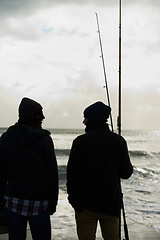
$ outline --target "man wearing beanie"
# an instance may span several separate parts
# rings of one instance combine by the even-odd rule
[[[124,138],[110,131],[107,122],[111,111],[110,107],[101,102],[97,102],[84,109],[84,119],[83,123],[87,126],[85,129],[86,133],[77,137],[73,142],[67,167],[67,185],[68,199],[75,211],[75,216],[77,227],[77,232],[79,240],[95,240],[96,236],[97,224],[99,220],[103,239],[108,240],[119,240],[119,218],[121,207],[121,200],[122,202],[120,179],[127,179],[132,175],[133,169],[129,156],[126,142]]]
[[[57,163],[55,155],[53,142],[50,136],[50,132],[41,128],[42,122],[44,118],[42,106],[34,100],[24,97],[19,106],[19,118],[17,123],[10,127],[8,129],[5,133],[3,133],[0,139],[0,204],[5,200],[9,227],[9,240],[25,240],[26,236],[27,222],[29,222],[31,232],[33,240],[51,240],[51,229],[50,216],[55,212],[58,198],[58,176]]]

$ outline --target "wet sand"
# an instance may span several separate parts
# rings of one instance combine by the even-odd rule
[[[74,211],[68,203],[67,198],[65,186],[63,187],[61,184],[58,207],[57,206],[57,211],[52,217],[51,215],[52,235],[52,240],[77,240],[76,229],[74,217]],[[126,216],[127,220],[127,224],[129,233],[129,239],[132,240],[160,240],[160,232],[156,232],[155,230],[143,225],[143,224],[132,221],[134,220],[128,219]],[[102,240],[101,234],[99,226],[98,225],[97,234],[97,240]],[[8,234],[0,234],[0,240],[7,240],[8,238]],[[27,233],[27,240],[32,240],[32,239],[29,228],[28,226]],[[122,228],[122,240],[124,239],[123,232],[123,225]]]
[[[153,230],[141,224],[139,224],[130,220],[128,220],[129,235],[129,239],[132,240],[160,240],[160,233]],[[53,227],[52,232],[52,239],[55,240],[76,240],[78,239],[76,235],[76,231],[75,227],[74,230],[72,227],[67,230],[66,232],[62,230],[64,229],[58,229],[58,227]],[[8,238],[8,234],[1,234],[0,236],[0,240],[7,240]],[[30,231],[28,228],[27,235],[27,240],[32,240],[31,233],[30,235]],[[102,240],[102,237],[100,237],[100,231],[98,227],[98,229],[97,240]]]

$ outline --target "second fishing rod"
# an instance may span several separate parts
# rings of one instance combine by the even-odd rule
[[[121,0],[120,3],[120,8],[119,29],[119,42],[120,40],[119,46],[120,50],[119,51],[119,115],[117,119],[117,123],[118,131],[119,135],[121,135]],[[109,107],[111,107],[109,93],[108,85],[107,81],[107,77],[106,73],[104,57],[103,52],[102,42],[101,37],[99,24],[98,15],[99,14],[95,13],[97,22],[98,33],[100,46],[102,62],[104,75],[105,83],[105,85],[107,97]],[[124,229],[125,239],[123,240],[129,240],[129,236],[128,229],[126,221],[124,206],[123,199],[123,192],[122,195],[122,210],[124,225]],[[119,222],[119,236],[120,240],[121,240],[121,215],[120,213]],[[111,112],[110,114],[110,119],[112,132],[114,132],[112,117]]]
[[[98,15],[99,14],[95,13],[97,22],[98,31],[97,31],[98,33],[100,46],[101,54],[103,69],[105,82],[106,94],[107,94],[108,106],[111,107],[110,100],[108,85],[107,80],[107,76],[105,67],[105,63],[104,59],[103,50],[101,38],[100,29],[99,24]],[[114,133],[114,131],[112,117],[112,115],[110,112],[110,116],[111,128]]]

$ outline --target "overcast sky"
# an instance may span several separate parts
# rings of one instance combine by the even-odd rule
[[[18,115],[17,111],[19,103],[24,96],[34,99],[42,104],[46,118],[42,127],[49,128],[83,128],[83,110],[90,104],[99,100],[107,103],[104,82],[102,63],[100,56],[100,51],[95,13],[98,13],[102,41],[113,117],[114,128],[116,129],[118,110],[118,52],[119,11],[118,0],[22,0],[0,0],[0,20],[1,24],[0,35],[0,100],[1,104],[0,113],[0,127],[7,127],[15,123]],[[160,0],[122,0],[122,129],[160,129],[160,37]]]

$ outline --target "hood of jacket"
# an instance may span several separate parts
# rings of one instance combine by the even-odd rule
[[[11,125],[5,133],[3,133],[1,138],[6,141],[8,140],[6,139],[12,138],[13,140],[21,145],[27,145],[32,143],[45,136],[50,135],[50,132],[48,130],[40,129],[42,128],[31,127],[27,125],[17,123],[12,126]]]

